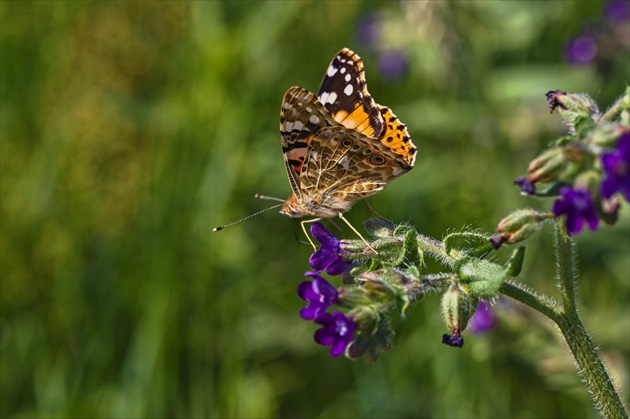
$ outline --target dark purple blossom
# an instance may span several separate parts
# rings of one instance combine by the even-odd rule
[[[396,80],[402,78],[408,72],[409,66],[409,62],[407,56],[402,51],[393,49],[384,51],[380,56],[379,65],[381,73],[387,78]]]
[[[489,238],[489,241],[495,250],[499,249],[502,245],[503,244],[508,241],[507,235],[503,234],[499,235],[495,235]]]
[[[456,347],[460,348],[463,347],[464,341],[463,337],[458,332],[454,332],[452,335],[444,334],[443,333],[442,339],[442,343],[452,347]]]
[[[561,97],[567,94],[567,93],[560,90],[557,90],[553,91],[548,91],[546,94],[547,100],[549,104],[550,108],[550,111],[553,112],[556,108],[560,107],[562,109],[567,109],[565,105],[561,102]]]
[[[310,230],[313,237],[321,243],[320,248],[310,256],[309,261],[310,266],[318,273],[324,271],[330,275],[338,275],[344,272],[344,270],[350,266],[350,262],[342,257],[341,242],[320,223],[314,223]]]
[[[356,33],[357,41],[363,44],[367,47],[374,47],[379,41],[381,33],[381,26],[382,16],[377,12],[368,12],[360,18],[357,24]]]
[[[617,192],[620,192],[629,203],[630,201],[630,131],[620,137],[617,142],[615,151],[603,153],[601,157],[602,166],[606,176],[601,186],[601,192],[604,197],[608,199]]]
[[[605,13],[609,21],[614,25],[620,25],[626,23],[630,21],[630,1],[626,0],[609,0],[605,8]]]
[[[353,341],[355,326],[351,318],[338,311],[334,310],[332,314],[326,313],[320,314],[314,321],[323,326],[315,332],[314,337],[315,341],[322,346],[331,346],[330,352],[331,356],[336,357],[344,353],[346,348]]]
[[[320,314],[325,312],[328,307],[329,307],[337,301],[338,293],[335,287],[319,275],[313,274],[313,281],[305,281],[298,285],[297,292],[302,299],[308,302],[308,305],[300,311],[300,316],[304,319],[309,320],[313,320]]]
[[[472,333],[484,333],[490,330],[495,326],[496,322],[496,318],[492,310],[490,305],[484,301],[480,301],[472,318],[467,328],[468,331]]]
[[[536,192],[534,184],[526,177],[521,177],[515,180],[514,179],[514,184],[518,185],[523,192],[529,195],[533,195]]]
[[[569,187],[565,187],[560,190],[561,197],[554,202],[552,211],[556,217],[566,214],[566,227],[569,234],[578,234],[582,229],[584,223],[587,223],[592,231],[596,230],[599,223],[599,219],[594,202],[588,190],[582,189],[574,189]]]
[[[594,36],[588,34],[584,34],[572,39],[568,44],[565,51],[566,60],[572,64],[577,65],[585,65],[591,63],[597,55],[598,49],[597,42]]]

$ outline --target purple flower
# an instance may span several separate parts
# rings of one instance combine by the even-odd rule
[[[472,318],[469,325],[468,324],[467,330],[472,333],[484,333],[490,330],[494,327],[496,323],[496,319],[494,314],[489,304],[484,301],[480,301]]]
[[[382,16],[377,12],[368,12],[360,18],[357,24],[356,33],[357,41],[368,47],[371,47],[378,42],[381,34],[381,24]]]
[[[503,244],[508,241],[507,235],[503,234],[499,235],[495,235],[489,238],[489,241],[495,250],[499,249],[502,245]]]
[[[459,348],[463,347],[464,341],[463,337],[457,332],[456,332],[451,335],[445,334],[443,334],[442,339],[442,343],[452,347],[457,347]]]
[[[569,234],[576,234],[581,231],[585,222],[588,223],[590,229],[594,232],[597,228],[599,223],[599,218],[592,198],[588,190],[582,189],[574,189],[569,187],[565,187],[560,190],[561,197],[554,202],[552,211],[556,217],[566,214],[566,227]]]
[[[334,310],[332,314],[326,313],[320,314],[314,321],[323,326],[314,333],[314,338],[317,343],[323,346],[327,346],[332,345],[330,352],[331,356],[336,357],[344,353],[346,348],[351,342],[354,336],[354,332],[355,326],[351,318],[338,311]]]
[[[335,287],[319,275],[313,275],[314,279],[311,281],[305,281],[299,284],[297,290],[298,295],[304,300],[308,302],[308,305],[300,311],[300,316],[304,319],[309,320],[313,320],[321,313],[325,313],[326,309],[337,301],[338,293]]]
[[[630,202],[630,132],[623,134],[618,140],[615,151],[603,153],[601,157],[602,166],[606,176],[601,186],[601,193],[607,199],[617,192],[622,193],[627,201]]]
[[[514,184],[518,185],[523,192],[529,195],[533,195],[536,192],[534,184],[526,177],[521,177],[515,180],[514,179]]]
[[[343,273],[346,268],[350,266],[350,262],[341,256],[341,242],[320,223],[314,223],[310,229],[311,233],[321,244],[320,248],[309,257],[309,265],[318,273],[324,270],[330,275],[337,275]]]
[[[380,72],[386,77],[390,79],[400,79],[408,72],[409,66],[409,62],[405,54],[399,50],[387,50],[381,54],[379,62]]]
[[[566,60],[572,64],[577,65],[583,65],[591,63],[596,57],[598,50],[596,39],[592,35],[584,34],[572,39],[568,44],[565,51]]]
[[[630,2],[627,0],[609,0],[605,8],[605,13],[609,21],[614,25],[620,25],[626,23],[630,20]]]

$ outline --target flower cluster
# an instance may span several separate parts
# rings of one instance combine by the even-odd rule
[[[496,249],[503,243],[515,243],[528,237],[540,229],[541,224],[545,219],[564,217],[567,233],[574,235],[580,233],[586,224],[591,231],[595,231],[603,220],[606,224],[615,224],[621,197],[630,202],[630,127],[627,122],[630,111],[630,87],[625,93],[606,113],[600,113],[597,106],[590,97],[580,94],[568,94],[557,90],[546,93],[551,111],[557,110],[571,128],[571,135],[562,137],[530,163],[527,175],[514,180],[524,194],[556,198],[549,213],[542,213],[531,210],[519,210],[503,219],[497,227],[497,235],[490,239]]]
[[[308,271],[305,275],[313,279],[300,283],[296,291],[302,299],[308,302],[307,306],[300,311],[300,316],[307,320],[312,320],[323,326],[316,331],[314,338],[316,342],[324,346],[331,346],[330,354],[335,357],[344,353],[354,336],[354,328],[353,318],[335,310],[330,314],[326,311],[331,305],[340,303],[340,296],[338,290],[320,274],[324,271],[330,275],[339,275],[349,268],[350,262],[342,257],[341,242],[331,233],[326,230],[321,223],[314,223],[311,228],[311,233],[315,239],[319,241],[321,245],[319,249],[310,256],[309,263],[313,271]]]
[[[524,248],[516,249],[507,264],[502,266],[484,259],[491,249],[487,235],[476,232],[455,232],[448,235],[441,242],[423,236],[406,224],[396,226],[384,220],[367,220],[365,226],[372,238],[369,243],[363,240],[339,240],[319,223],[312,224],[311,233],[321,246],[310,256],[309,263],[312,269],[305,274],[309,279],[298,286],[297,294],[308,303],[300,312],[301,318],[313,321],[321,326],[313,336],[318,344],[331,347],[330,354],[335,357],[344,354],[350,358],[365,357],[372,361],[391,348],[394,334],[387,314],[395,308],[403,315],[411,303],[433,292],[442,293],[441,310],[444,321],[451,334],[442,336],[442,342],[452,347],[462,347],[464,342],[462,334],[467,328],[476,308],[480,313],[484,306],[480,302],[494,299],[506,278],[518,275],[523,259]],[[420,275],[425,266],[425,257],[431,257],[447,268],[445,272]],[[337,288],[323,277],[324,273],[330,275],[342,275],[344,285]],[[477,314],[477,323],[488,316]],[[343,312],[337,309],[329,310],[333,306],[343,308]],[[368,247],[376,252],[365,252]],[[480,329],[491,327],[483,324]]]

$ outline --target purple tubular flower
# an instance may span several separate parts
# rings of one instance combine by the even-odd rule
[[[337,301],[338,293],[335,287],[319,275],[313,275],[314,279],[311,281],[305,281],[299,284],[297,290],[298,295],[304,300],[308,302],[308,305],[300,311],[300,316],[304,319],[309,320],[313,320],[321,313],[325,313],[326,309]]]
[[[595,231],[599,223],[599,219],[594,202],[588,190],[582,189],[574,189],[569,187],[565,187],[560,190],[561,197],[554,202],[552,211],[556,217],[566,214],[566,227],[569,234],[576,234],[581,231],[585,222],[588,224],[591,231]]]
[[[356,33],[357,41],[368,47],[373,47],[379,40],[381,33],[381,26],[382,16],[377,12],[368,12],[360,18],[357,24]]]
[[[625,197],[626,201],[630,202],[630,131],[620,137],[617,142],[616,150],[612,152],[603,153],[601,157],[602,165],[606,176],[601,186],[601,193],[607,200],[618,191]]]
[[[314,223],[310,228],[311,233],[321,244],[320,248],[309,257],[309,265],[318,273],[324,270],[330,275],[340,275],[351,263],[341,256],[341,250],[340,241],[320,223]]]
[[[347,346],[351,343],[354,336],[354,332],[355,326],[351,318],[338,311],[334,310],[332,314],[324,313],[321,314],[314,320],[323,326],[314,333],[314,338],[317,343],[323,346],[331,346],[330,352],[331,356],[336,357],[344,353]]]
[[[453,333],[452,335],[444,334],[443,333],[442,339],[442,343],[452,347],[456,347],[459,348],[463,347],[464,341],[463,337],[458,333]]]
[[[533,195],[536,192],[534,184],[530,181],[529,181],[527,177],[521,177],[513,181],[514,184],[518,185],[523,192],[529,195]]]
[[[396,50],[389,50],[382,53],[379,63],[381,73],[388,78],[393,80],[397,80],[403,77],[408,72],[409,66],[409,62],[406,55],[402,51]]]
[[[609,0],[605,8],[605,13],[609,21],[614,25],[620,25],[626,23],[630,20],[630,2],[627,0]]]
[[[585,34],[572,39],[568,44],[565,51],[566,60],[572,64],[577,65],[585,65],[591,63],[596,57],[598,50],[596,39],[591,35]]]
[[[507,238],[502,235],[496,235],[489,238],[489,241],[495,250],[499,249],[506,241],[507,243]]]
[[[490,330],[494,327],[496,323],[496,319],[494,314],[489,304],[484,301],[480,301],[473,316],[467,329],[470,333],[484,333]]]

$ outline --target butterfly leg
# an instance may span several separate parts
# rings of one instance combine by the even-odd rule
[[[343,213],[339,213],[339,218],[341,218],[352,230],[367,246],[374,254],[378,254],[378,253],[366,240],[359,232],[359,231],[355,229],[352,225],[343,215]]]
[[[377,212],[374,209],[368,201],[364,197],[363,201],[371,212],[375,215],[382,220],[387,221],[388,221],[387,219],[382,216]]]
[[[300,223],[302,227],[304,233],[312,247],[313,247],[314,251],[317,251],[317,247],[316,247],[306,229],[306,224],[309,223],[313,223],[321,220],[321,218],[316,218],[309,220],[305,220]]]

